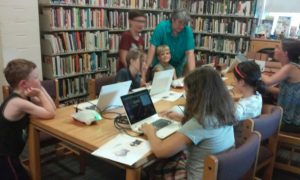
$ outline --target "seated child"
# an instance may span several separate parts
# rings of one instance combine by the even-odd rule
[[[235,90],[239,91],[242,95],[242,97],[235,105],[236,110],[235,111],[235,116],[236,120],[244,120],[257,117],[261,114],[262,106],[263,103],[261,93],[265,92],[264,91],[264,84],[261,79],[261,72],[258,64],[257,64],[253,61],[245,61],[236,65],[233,71],[235,79]]]
[[[25,145],[27,138],[27,129],[30,121],[29,115],[33,115],[40,118],[46,119],[50,119],[54,117],[56,108],[54,102],[41,85],[38,74],[38,71],[35,64],[30,61],[22,59],[15,59],[8,63],[4,71],[5,77],[13,91],[9,97],[5,99],[0,108],[0,169],[1,179],[20,179],[25,180],[30,178],[21,163],[19,157]]]
[[[157,72],[172,69],[174,69],[174,75],[173,79],[176,79],[176,74],[175,69],[170,63],[169,65],[170,58],[171,60],[171,55],[169,47],[166,45],[162,45],[158,46],[156,51],[157,53],[157,57],[159,61],[159,63],[153,68],[153,72]]]
[[[144,65],[144,54],[140,51],[136,49],[131,49],[128,53],[126,57],[126,61],[128,66],[128,68],[123,68],[117,73],[116,78],[116,82],[122,82],[130,80],[132,81],[131,89],[133,89],[141,87],[146,85],[145,78],[146,77],[144,77],[146,73],[142,73]]]
[[[156,135],[156,129],[150,124],[146,124],[142,125],[141,129],[149,140],[152,151],[158,159],[169,158],[162,161],[162,166],[156,164],[155,174],[157,178],[184,179],[201,179],[203,174],[204,162],[205,157],[211,154],[219,153],[228,150],[234,146],[235,140],[234,141],[233,124],[235,123],[234,114],[234,106],[233,101],[219,74],[211,67],[204,67],[193,70],[184,80],[184,84],[186,89],[186,100],[184,112],[184,116],[172,111],[168,111],[161,114],[173,119],[181,121],[183,125],[180,129],[169,137],[163,140],[158,139]],[[187,149],[188,153],[187,159],[181,158],[181,161],[173,163],[172,161],[178,161],[173,155],[180,156],[181,152]],[[179,175],[181,177],[172,177],[175,175]],[[174,167],[171,166],[167,164],[174,164]],[[178,173],[175,171],[180,171],[183,173]],[[177,167],[180,163],[181,167]]]

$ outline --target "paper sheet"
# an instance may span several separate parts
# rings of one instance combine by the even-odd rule
[[[152,96],[151,97],[153,103],[155,103],[159,101],[160,100],[172,101],[176,101],[178,99],[182,96],[183,96],[183,95],[182,91],[181,93],[173,91],[169,91],[169,92],[156,95]]]
[[[143,139],[129,136],[124,134],[120,134],[99,148],[95,151],[91,153],[92,155],[108,159],[125,164],[130,165],[132,165],[140,159],[146,154],[151,151],[150,150],[150,146],[149,142]]]

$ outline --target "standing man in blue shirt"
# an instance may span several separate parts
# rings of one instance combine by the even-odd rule
[[[150,47],[148,51],[147,59],[146,63],[147,67],[151,66],[155,66],[158,62],[157,57],[154,57],[155,53],[157,47],[161,45],[167,45],[170,47],[171,57],[170,63],[176,70],[177,77],[181,77],[186,63],[189,71],[193,70],[195,67],[194,44],[194,40],[193,33],[191,27],[187,25],[191,19],[187,11],[183,9],[179,9],[174,11],[170,20],[166,20],[159,23],[155,29],[151,37],[150,43],[151,43]]]

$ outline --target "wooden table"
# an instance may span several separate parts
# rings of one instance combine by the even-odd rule
[[[43,120],[33,117],[30,122],[29,129],[29,158],[31,175],[33,180],[37,180],[41,179],[40,156],[39,133],[44,132],[62,141],[70,144],[89,154],[107,142],[120,132],[114,127],[113,120],[108,119],[104,119],[91,126],[87,126],[79,122],[72,120],[71,115],[76,112],[73,106],[66,107],[57,109],[55,118],[50,120]],[[152,152],[150,152],[132,166],[129,166],[105,159],[104,160],[118,167],[126,169],[126,179],[131,180],[140,179],[141,169],[154,162],[156,158]],[[158,112],[172,108],[175,105],[184,105],[185,99],[182,98],[174,102],[160,101],[154,105]],[[224,82],[228,85],[232,85],[233,79],[233,74],[231,73],[226,75],[228,79]],[[232,95],[234,99],[240,98],[239,93],[233,93]],[[117,111],[125,112],[123,108]],[[176,89],[176,91],[181,91],[184,89]]]
[[[120,132],[114,127],[113,120],[104,119],[90,126],[87,126],[79,122],[73,120],[71,117],[75,110],[73,106],[67,106],[69,107],[60,108],[56,110],[56,115],[54,119],[48,120],[43,120],[33,117],[30,122],[29,129],[29,157],[30,169],[31,175],[33,180],[37,180],[41,179],[40,156],[39,133],[44,132],[62,141],[70,144],[76,147],[85,152],[90,153],[94,151],[101,146],[107,142]],[[132,166],[129,166],[115,162],[106,159],[104,160],[118,167],[126,169],[126,179],[131,180],[140,179],[141,169],[154,162],[155,160],[154,154],[150,152]],[[156,110],[159,111],[166,110],[171,108],[177,104],[184,104],[184,99],[180,99],[174,102],[162,101],[155,104]],[[124,109],[118,111],[122,111],[125,112]]]

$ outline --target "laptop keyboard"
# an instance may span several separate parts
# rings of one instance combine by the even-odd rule
[[[162,128],[167,126],[172,123],[171,121],[163,119],[160,119],[156,121],[151,124],[156,127],[157,131],[158,130]]]

